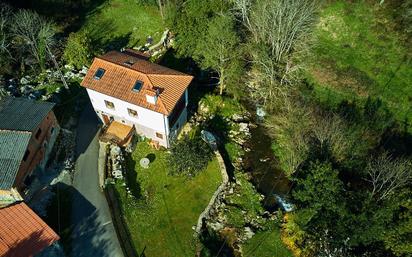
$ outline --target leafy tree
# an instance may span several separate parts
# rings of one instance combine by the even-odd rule
[[[410,200],[412,196],[410,190],[405,190],[400,194],[404,196],[402,201],[400,201],[400,207],[395,215],[395,219],[388,227],[384,233],[383,232],[384,236],[383,240],[387,249],[390,249],[395,255],[400,256],[410,256],[412,252],[412,204]]]
[[[207,165],[212,156],[212,152],[209,146],[196,134],[193,139],[186,135],[180,140],[174,142],[170,149],[171,153],[168,157],[167,161],[171,169],[172,174],[185,174],[193,176],[204,169]]]
[[[70,33],[67,42],[66,48],[65,48],[63,57],[67,63],[73,65],[79,70],[83,65],[89,65],[93,54],[93,52],[91,40],[88,36],[88,32],[86,31],[75,33]]]
[[[204,39],[205,32],[208,31],[209,22],[217,15],[217,12],[226,12],[228,9],[228,1],[214,0],[191,0],[177,5],[177,14],[174,18],[172,25],[174,27],[174,31],[177,33],[176,38],[177,53],[183,56],[192,57],[197,60],[203,55],[197,51],[202,50],[199,46]]]
[[[239,71],[241,68],[237,61],[240,57],[238,53],[238,49],[240,40],[235,30],[233,16],[223,14],[215,17],[209,23],[207,31],[204,36],[204,38],[198,46],[199,48],[197,51],[201,57],[200,56],[201,65],[205,68],[211,68],[217,71],[219,78],[220,95],[222,95],[226,86],[227,80],[233,79],[241,74]]]
[[[347,214],[346,204],[343,197],[344,193],[343,184],[338,177],[338,171],[332,168],[331,163],[324,163],[317,161],[310,163],[297,174],[296,185],[292,193],[293,198],[296,204],[296,208],[294,222],[307,234],[308,238],[316,243],[316,239],[323,238],[329,241],[328,243],[335,245],[344,240],[346,234],[345,221]],[[325,230],[330,234],[325,238]]]

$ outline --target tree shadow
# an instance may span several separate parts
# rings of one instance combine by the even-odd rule
[[[140,185],[137,180],[136,163],[136,162],[130,155],[126,154],[125,156],[127,169],[125,174],[127,186],[135,198],[138,199],[142,197],[142,190]],[[150,161],[150,157],[148,157],[149,159]],[[148,156],[151,155],[150,153]]]
[[[34,232],[24,238],[20,239],[11,245],[11,246],[7,251],[6,253],[2,253],[6,255],[1,255],[5,257],[24,256],[30,256],[35,255],[39,253],[50,245],[50,241],[46,238],[45,239],[45,234],[44,229],[42,229]]]
[[[102,221],[98,214],[99,210],[78,191],[72,186],[60,182],[55,185],[55,198],[48,208],[46,222],[60,235],[64,250],[68,256],[77,256],[81,257],[92,256],[111,256],[110,249],[114,248],[114,244],[107,234],[108,229],[107,224]]]
[[[192,58],[179,57],[174,49],[169,49],[161,59],[159,64],[188,74],[194,76],[194,78],[188,89],[189,94],[188,113],[188,119],[190,119],[196,112],[198,108],[198,104],[200,100],[207,94],[213,92],[216,86],[210,86],[210,81],[213,76],[209,71],[201,69]]]
[[[408,131],[410,126],[406,120],[402,127],[398,123],[398,125],[393,126],[386,130],[381,139],[381,147],[396,157],[405,156],[412,156],[412,135]]]
[[[106,40],[102,42],[101,43],[101,48],[104,49],[105,52],[113,50],[119,50],[127,46],[130,40],[131,34],[131,32],[127,33],[127,34],[115,37],[114,38],[110,38],[110,40]]]
[[[78,121],[77,131],[76,138],[76,146],[75,157],[76,161],[81,154],[85,152],[95,137],[97,132],[99,128],[99,121],[89,100],[85,105],[83,110]]]
[[[235,178],[234,173],[235,169],[231,161],[228,153],[225,147],[226,142],[227,143],[231,141],[228,137],[228,134],[230,130],[230,126],[228,124],[221,115],[215,115],[214,117],[204,123],[204,128],[208,131],[212,132],[216,137],[217,135],[218,143],[218,149],[224,161],[229,178],[232,182]]]
[[[130,32],[124,35],[120,35],[115,37],[108,37],[115,29],[114,25],[112,21],[107,19],[103,19],[105,20],[100,20],[98,25],[93,26],[93,30],[87,32],[91,40],[91,44],[93,45],[93,49],[100,49],[105,52],[113,50],[118,50],[128,45],[130,38],[132,33]]]
[[[229,179],[231,182],[235,181],[235,175],[234,173],[235,169],[231,161],[228,153],[224,145],[220,144],[218,147],[220,153],[223,159]]]
[[[76,31],[81,28],[84,24],[86,20],[87,16],[100,10],[103,5],[108,1],[106,0],[85,0],[81,1],[75,0],[5,0],[15,8],[22,8],[35,10],[35,11],[44,16],[51,18],[58,23],[63,26],[63,33],[67,34],[71,32]]]
[[[151,164],[152,163],[155,161],[156,157],[156,155],[152,153],[149,154],[145,157],[148,158]]]

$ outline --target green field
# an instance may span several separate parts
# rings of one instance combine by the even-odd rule
[[[336,104],[345,99],[350,101],[354,100],[365,99],[369,96],[382,99],[385,104],[399,121],[412,120],[412,80],[411,61],[408,57],[408,48],[402,40],[402,36],[395,28],[395,23],[388,10],[389,8],[370,1],[341,1],[332,1],[321,10],[320,19],[315,31],[317,41],[314,50],[314,56],[308,70],[308,79],[314,86],[314,91],[321,101]]]
[[[86,16],[85,23],[81,29],[87,30],[93,41],[106,48],[113,48],[126,46],[131,47],[143,45],[146,43],[146,39],[149,35],[153,37],[154,42],[159,41],[164,30],[164,25],[158,9],[155,5],[144,5],[140,4],[136,1],[128,0],[110,0],[98,7]]]
[[[191,179],[181,176],[169,176],[166,159],[168,152],[154,150],[146,142],[140,142],[137,146],[132,156],[133,160],[128,163],[135,168],[137,174],[135,180],[138,184],[130,183],[129,187],[137,194],[142,194],[136,201],[126,196],[125,188],[118,183],[116,187],[119,194],[125,219],[131,233],[132,239],[136,249],[140,253],[146,247],[145,255],[149,257],[174,256],[194,256],[196,247],[196,241],[192,227],[196,225],[198,217],[207,205],[212,195],[221,182],[221,177],[218,163],[215,158],[209,163],[206,169]],[[147,155],[153,160],[148,169],[142,169],[137,162]],[[129,179],[135,179],[133,172],[129,172]]]

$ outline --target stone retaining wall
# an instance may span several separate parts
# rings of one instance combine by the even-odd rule
[[[224,161],[221,155],[218,150],[214,151],[214,152],[219,164],[221,174],[222,178],[222,182],[211,198],[208,205],[205,209],[200,215],[195,229],[196,235],[200,234],[201,229],[203,224],[203,221],[209,217],[210,213],[210,211],[215,203],[218,201],[219,196],[225,188],[227,186],[229,179]]]

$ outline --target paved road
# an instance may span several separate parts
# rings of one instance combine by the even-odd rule
[[[75,193],[73,197],[72,220],[74,226],[74,230],[72,234],[72,255],[75,257],[98,257],[124,257],[112,222],[108,205],[105,196],[99,189],[98,180],[97,165],[99,146],[97,136],[97,119],[91,107],[87,106],[81,115],[77,131],[76,146],[76,156],[78,156],[76,163],[76,170],[73,183]]]

